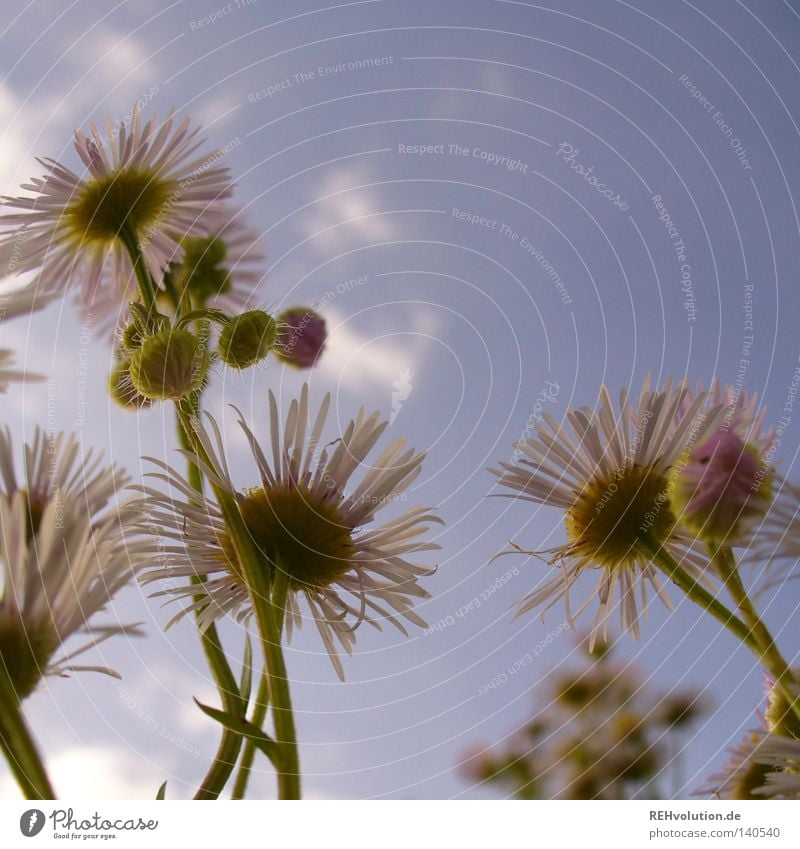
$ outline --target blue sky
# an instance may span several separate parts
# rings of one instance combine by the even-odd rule
[[[425,618],[454,624],[407,639],[364,631],[340,685],[310,628],[300,634],[288,652],[309,795],[321,797],[440,797],[492,795],[465,782],[453,769],[465,748],[510,734],[530,715],[539,680],[570,658],[573,642],[564,634],[504,686],[479,697],[480,686],[511,666],[561,623],[561,611],[513,621],[508,607],[546,575],[545,565],[519,560],[488,561],[512,539],[531,549],[556,544],[564,535],[558,511],[484,497],[492,486],[484,467],[510,457],[543,389],[558,384],[546,409],[558,418],[569,404],[594,404],[599,386],[639,385],[643,376],[735,380],[762,394],[774,423],[782,414],[798,359],[796,260],[800,247],[798,130],[800,17],[788,2],[509,2],[357,2],[325,6],[304,2],[124,2],[113,5],[95,2],[6,3],[0,91],[0,181],[6,194],[39,170],[33,156],[48,155],[77,168],[71,131],[103,116],[124,117],[139,98],[150,115],[175,109],[206,125],[210,144],[228,147],[239,200],[264,238],[268,256],[258,300],[270,309],[322,300],[331,335],[328,353],[310,379],[314,398],[333,391],[336,421],[346,421],[362,403],[390,414],[395,381],[407,378],[412,388],[390,428],[430,454],[408,502],[436,505],[447,522]],[[30,701],[31,717],[56,768],[59,789],[79,795],[148,796],[168,777],[173,796],[188,796],[214,750],[215,730],[191,702],[215,698],[190,624],[162,633],[169,613],[135,587],[121,594],[115,612],[147,623],[147,639],[104,645],[103,660],[124,673],[123,685],[89,676],[48,683]],[[85,339],[87,317],[61,302],[39,315],[0,326],[0,343],[51,382],[11,388],[4,417],[21,440],[37,424],[70,430],[139,476],[142,454],[178,459],[169,408],[131,416],[111,406],[104,389],[112,354],[103,338]],[[675,613],[653,607],[640,644],[624,639],[622,649],[661,689],[680,684],[707,690],[717,709],[685,744],[682,795],[697,785],[753,720],[762,674],[733,641],[677,596]],[[238,375],[220,369],[205,406],[225,421],[234,466],[243,486],[255,480],[227,403],[236,403],[264,435],[268,387],[289,400],[305,377],[271,366]],[[767,616],[790,655],[798,622],[796,589],[765,600]],[[798,413],[785,428],[778,456],[790,477],[798,446]],[[454,616],[513,566],[518,571],[467,616]],[[752,297],[753,343],[745,366],[741,364],[747,299]],[[266,796],[275,792],[268,767],[263,763],[253,788]],[[237,652],[242,633],[229,623],[223,633]]]

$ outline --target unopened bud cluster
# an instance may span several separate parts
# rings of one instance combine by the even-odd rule
[[[216,359],[232,369],[243,370],[261,363],[271,354],[284,363],[300,368],[311,367],[319,356],[325,343],[325,323],[321,316],[308,308],[293,308],[274,318],[263,310],[255,309],[230,317],[217,310],[197,310],[175,323],[164,315],[133,303],[130,320],[120,335],[117,361],[109,378],[109,393],[123,408],[136,411],[158,400],[178,400],[202,389],[206,383],[210,366]],[[209,346],[211,325],[214,321],[220,325],[215,351]]]

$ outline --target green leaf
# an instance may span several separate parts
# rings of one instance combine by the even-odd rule
[[[165,800],[165,797],[167,785],[167,781],[165,780],[159,788],[156,795],[155,800]]]
[[[277,770],[281,770],[281,753],[279,745],[264,732],[245,718],[227,713],[221,710],[204,705],[195,699],[196,705],[207,715],[231,731],[252,741],[259,750],[268,757]]]

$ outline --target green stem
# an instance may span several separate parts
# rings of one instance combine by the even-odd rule
[[[664,548],[644,538],[641,543],[646,553],[652,560],[686,595],[690,599],[703,608],[746,645],[752,649],[757,646],[748,626],[685,571]]]
[[[124,229],[119,232],[119,237],[125,248],[130,258],[136,278],[143,304],[150,311],[155,312],[157,291],[147,266],[137,238],[134,233]]]
[[[788,663],[783,657],[767,626],[760,617],[745,589],[732,551],[729,546],[716,547],[708,546],[718,570],[751,632],[756,644],[753,648],[755,655],[773,677],[776,687],[781,690],[795,715],[800,719],[800,699],[797,693],[797,682]]]
[[[272,586],[272,603],[277,619],[277,625],[278,633],[282,635],[289,584],[288,572],[276,564]],[[256,750],[255,744],[251,741],[247,741],[232,795],[232,799],[243,799],[246,789]],[[261,680],[251,721],[257,727],[261,728],[264,722],[269,702],[269,676],[265,674]]]
[[[222,325],[226,324],[230,322],[230,316],[219,310],[208,308],[203,308],[190,311],[181,315],[180,319],[176,323],[176,327],[183,328],[195,321],[203,320],[212,321]]]
[[[211,623],[206,629],[199,632],[201,643],[206,660],[215,682],[224,710],[229,713],[244,713],[247,707],[242,704],[237,684],[223,648],[215,625]],[[207,773],[195,794],[195,799],[205,800],[218,798],[233,771],[241,749],[242,741],[241,737],[231,730],[224,728],[217,751]],[[201,494],[203,487],[202,475],[199,468],[195,463],[188,461],[188,477],[190,485]],[[183,448],[190,448],[191,444],[178,416],[177,423],[180,442]],[[199,397],[191,400],[194,410],[199,406]],[[193,583],[202,583],[203,579],[198,576],[193,579]]]
[[[300,799],[300,775],[297,742],[288,681],[281,643],[281,634],[270,596],[270,569],[255,545],[244,523],[234,496],[222,488],[211,485],[228,527],[236,556],[244,577],[259,632],[269,684],[270,700],[273,707],[275,738],[282,751],[282,764],[278,774],[278,794],[280,799]],[[195,440],[191,417],[192,411],[186,407],[184,402],[179,402],[177,406],[183,427],[198,455],[205,461],[209,460],[199,440]]]
[[[240,800],[244,799],[256,751],[256,747],[252,740],[248,740],[245,744],[231,796],[231,800]],[[262,728],[267,714],[269,703],[269,678],[267,674],[262,674],[255,701],[253,713],[250,721],[258,728]]]
[[[255,593],[251,593],[259,626],[263,636],[263,646],[269,683],[270,699],[272,706],[276,742],[283,747],[282,768],[278,775],[279,799],[300,799],[300,781],[299,758],[289,685],[281,643],[281,637],[277,620],[272,611],[270,600],[263,597],[257,598]]]
[[[219,693],[225,713],[244,715],[246,707],[241,700],[236,682],[233,676],[215,627],[212,625],[200,634],[204,653]],[[233,771],[241,749],[242,739],[238,734],[225,728],[221,736],[219,745],[213,761],[194,798],[200,800],[217,799],[224,788]]]
[[[0,747],[26,799],[33,800],[52,800],[56,797],[32,735],[25,720],[17,694],[9,676],[4,662],[0,661]]]

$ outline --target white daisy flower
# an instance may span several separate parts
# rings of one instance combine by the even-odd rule
[[[777,734],[767,734],[756,755],[756,761],[767,768],[765,785],[753,791],[757,795],[783,799],[800,799],[800,740]]]
[[[259,480],[254,488],[238,488],[231,477],[218,424],[208,415],[209,431],[198,423],[197,433],[212,466],[191,455],[212,482],[236,498],[244,523],[267,563],[288,571],[287,636],[302,624],[301,602],[305,602],[340,679],[345,676],[338,650],[352,653],[356,628],[364,621],[379,629],[384,619],[406,634],[404,620],[422,628],[427,624],[413,609],[414,600],[430,597],[417,580],[433,571],[406,559],[410,556],[440,548],[422,539],[432,522],[442,522],[428,509],[419,507],[375,528],[370,527],[376,513],[387,504],[401,497],[420,473],[424,455],[406,447],[405,438],[394,439],[372,464],[364,462],[387,426],[377,412],[367,416],[363,408],[339,440],[319,448],[330,403],[330,395],[325,398],[309,432],[308,387],[304,385],[299,402],[293,400],[281,434],[276,398],[269,394],[271,462],[243,418],[239,422],[248,440]],[[157,460],[151,460],[165,471],[152,475],[169,485],[173,495],[148,487],[136,487],[147,495],[151,527],[172,542],[165,546],[153,538],[153,554],[161,554],[163,565],[143,575],[144,582],[168,579],[174,586],[156,594],[190,601],[170,623],[191,612],[197,612],[201,628],[229,613],[242,622],[251,616],[249,596],[222,512],[213,500],[199,496],[178,472]],[[346,494],[350,479],[361,465],[368,465],[362,481]],[[198,574],[207,578],[200,586],[187,581]]]
[[[765,741],[769,735],[763,730],[750,730],[742,742],[728,750],[729,758],[722,768],[707,779],[705,783],[691,794],[697,796],[712,796],[720,799],[731,800],[754,799],[754,793],[759,793],[765,784],[769,770],[762,762],[760,755],[764,749]]]
[[[167,264],[181,254],[180,244],[185,237],[213,235],[226,225],[225,207],[219,203],[232,192],[227,168],[218,164],[221,151],[199,155],[203,140],[187,119],[177,122],[172,111],[160,126],[153,120],[143,124],[138,109],[133,110],[130,125],[122,125],[118,131],[107,118],[105,136],[94,123],[88,135],[76,130],[74,147],[88,172],[82,177],[52,159],[38,160],[48,173],[21,187],[32,195],[3,199],[14,212],[0,216],[0,224],[8,228],[0,239],[0,254],[8,253],[10,244],[16,248],[15,273],[38,271],[38,288],[45,293],[65,294],[68,289],[78,290],[78,300],[90,308],[97,297],[105,303],[107,286],[114,292],[118,304],[128,297],[132,268],[124,240],[138,242],[152,277],[158,282]]]
[[[80,459],[77,439],[60,434],[50,439],[37,427],[32,444],[25,444],[24,482],[17,483],[10,432],[7,428],[0,431],[0,654],[20,699],[28,696],[44,674],[67,675],[70,671],[91,670],[117,675],[106,667],[74,666],[73,659],[116,633],[139,633],[136,625],[94,625],[90,620],[107,606],[113,595],[133,578],[133,567],[143,552],[142,541],[137,536],[138,502],[131,500],[113,507],[110,501],[129,478],[115,467],[105,467],[91,453]],[[68,638],[79,632],[89,641],[54,661],[54,656]]]
[[[762,590],[784,582],[791,574],[794,566],[800,558],[800,487],[784,479],[776,478],[775,485],[775,495],[764,518],[755,530],[743,556],[743,561],[752,564],[766,565],[769,577]],[[777,570],[772,569],[777,564],[781,564],[781,568]]]
[[[621,627],[638,639],[640,634],[637,594],[646,608],[648,584],[667,607],[672,607],[649,552],[661,546],[696,582],[707,583],[708,559],[694,539],[677,526],[669,502],[670,468],[691,444],[699,442],[719,424],[724,408],[704,409],[707,399],[701,394],[680,414],[687,392],[685,384],[674,386],[671,381],[661,390],[651,390],[646,379],[637,404],[632,403],[626,389],[620,393],[619,411],[615,411],[608,389],[602,386],[597,409],[570,409],[566,415],[572,436],[547,413],[536,427],[538,438],[518,442],[519,463],[500,462],[491,472],[498,477],[500,485],[516,492],[515,499],[556,507],[565,511],[567,544],[542,552],[527,552],[515,545],[518,553],[549,555],[549,563],[557,567],[558,574],[519,601],[518,616],[544,604],[545,610],[564,598],[569,624],[597,598],[599,605],[592,630],[592,645],[599,635],[607,639],[608,620],[615,606],[618,589]],[[573,614],[570,595],[582,573],[591,570],[598,576],[594,590]]]

